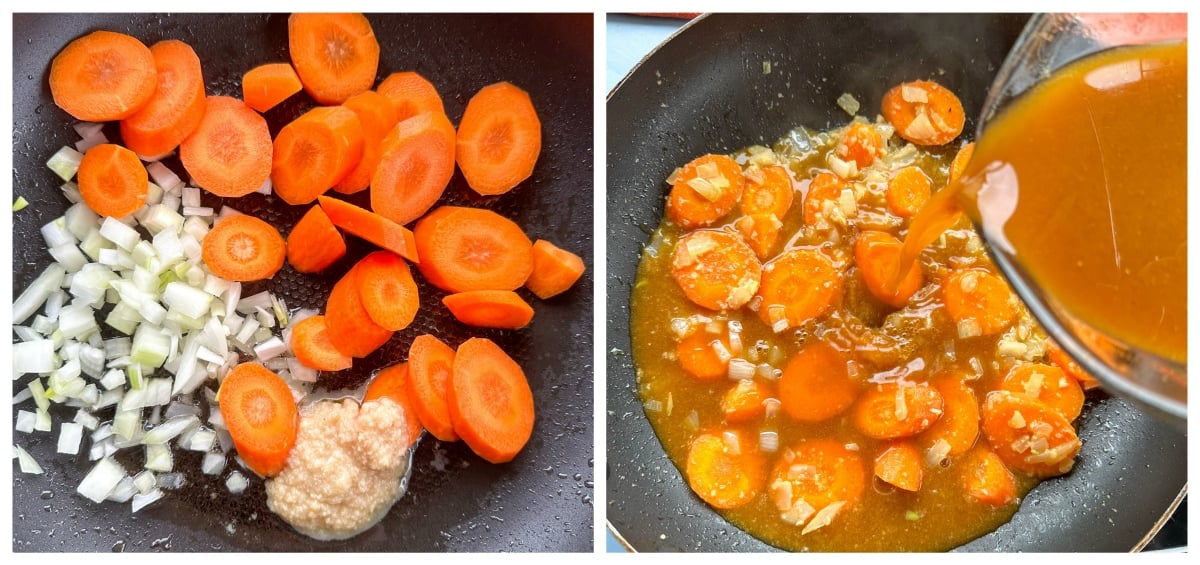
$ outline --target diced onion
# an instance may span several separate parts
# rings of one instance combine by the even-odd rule
[[[16,454],[21,472],[28,474],[43,474],[44,470],[31,455],[18,445],[14,445],[14,450]]]
[[[845,501],[837,501],[829,504],[816,513],[802,531],[801,534],[805,535],[830,524],[835,517],[845,504]]]
[[[132,512],[136,513],[137,512],[148,505],[162,498],[164,494],[160,489],[156,489],[146,494],[134,494],[132,498]]]
[[[779,446],[779,437],[777,432],[771,431],[763,431],[759,433],[759,449],[764,452],[773,453],[777,451]]]
[[[194,415],[186,415],[169,419],[146,433],[141,442],[146,445],[161,444],[165,444],[169,441],[182,433],[190,427],[199,424],[199,419]]]
[[[23,433],[33,433],[36,421],[36,413],[23,410],[19,410],[17,414],[14,430]]]
[[[249,481],[243,474],[236,470],[233,470],[226,480],[227,489],[233,494],[237,495],[242,493],[249,486]]]
[[[60,288],[66,274],[65,268],[57,263],[52,263],[24,290],[12,305],[13,323],[18,324],[22,323],[35,313],[46,301],[49,296]]]
[[[732,358],[728,364],[728,379],[736,381],[749,380],[753,378],[756,372],[756,366],[745,359],[739,358]]]
[[[110,457],[103,457],[84,478],[76,489],[79,494],[97,503],[105,500],[126,475],[124,468],[115,460]]]
[[[140,494],[147,494],[153,490],[157,484],[156,478],[154,472],[147,470],[143,470],[133,478],[133,483]]]
[[[202,461],[201,469],[204,474],[211,475],[219,475],[224,469],[226,462],[226,456],[219,453],[206,453]]]
[[[45,165],[49,168],[64,181],[70,181],[75,175],[82,161],[83,154],[69,147],[64,146],[51,156]]]
[[[63,422],[60,427],[60,433],[57,445],[57,452],[64,454],[74,455],[78,454],[83,434],[83,426],[79,424],[68,422]]]
[[[55,369],[54,353],[55,349],[52,339],[38,339],[12,345],[13,367],[13,379],[17,378],[27,373],[48,373]]]
[[[161,472],[171,472],[173,469],[173,460],[171,451],[169,446],[161,444],[145,445],[146,461],[144,468],[149,470]]]
[[[128,502],[138,492],[132,478],[127,475],[125,475],[109,494],[106,500],[121,503]]]

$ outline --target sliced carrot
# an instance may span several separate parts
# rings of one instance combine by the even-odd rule
[[[294,205],[310,203],[347,175],[358,163],[362,156],[363,148],[362,128],[357,115],[344,106],[314,108],[283,127],[274,140],[271,178],[275,194],[288,203]]]
[[[766,460],[757,450],[757,443],[747,434],[734,431],[704,433],[690,443],[685,470],[689,485],[696,494],[709,505],[721,509],[735,508],[750,502],[762,490],[766,477]]]
[[[136,212],[145,205],[148,193],[148,172],[135,153],[121,146],[112,144],[100,144],[91,148],[84,154],[77,173],[80,192],[86,205],[99,215],[121,218]]]
[[[392,252],[380,250],[370,253],[357,263],[356,267],[361,301],[371,321],[391,331],[399,331],[409,326],[413,320],[419,307],[418,288],[409,268],[402,258]]]
[[[826,313],[842,295],[843,277],[828,257],[819,251],[811,249],[793,249],[782,254],[763,266],[761,284],[757,293],[761,300],[758,311],[759,317],[777,333],[789,327],[795,327]]]
[[[359,290],[361,286],[358,277],[358,269],[352,267],[334,286],[327,300],[325,317],[329,338],[337,350],[352,357],[361,358],[369,355],[388,341],[394,335],[392,331],[380,326],[372,321],[363,305]]]
[[[347,369],[352,366],[353,358],[340,352],[333,344],[329,336],[324,315],[315,315],[306,318],[291,326],[291,348],[297,359],[305,366],[322,371],[337,371]]]
[[[377,213],[401,225],[407,224],[423,216],[441,197],[455,171],[455,131],[447,117],[441,111],[420,114],[397,124],[381,141],[379,161],[371,176],[371,207]]]
[[[290,16],[288,22],[289,53],[294,67],[306,91],[319,103],[329,105],[340,104],[352,96],[370,89],[377,73],[380,48],[370,23],[363,14],[297,13]]]
[[[969,162],[973,154],[975,143],[973,141],[962,146],[956,154],[951,163],[948,172],[948,184],[952,184],[964,173]]]
[[[532,244],[518,224],[490,210],[464,207],[441,206],[417,222],[414,231],[416,246],[422,260],[418,266],[427,281],[442,289],[453,293],[474,290],[514,290],[525,283],[533,269]]]
[[[672,258],[671,267],[672,276],[686,297],[697,305],[713,310],[736,310],[749,302],[759,287],[762,269],[755,253],[736,234],[715,230],[697,230],[686,235],[678,241]]]
[[[380,83],[376,90],[380,94],[388,98],[392,103],[396,111],[398,121],[403,121],[414,116],[427,112],[445,113],[443,102],[434,85],[416,72],[408,71],[392,73]]]
[[[518,364],[493,342],[485,338],[471,338],[461,344],[455,353],[449,399],[449,412],[455,431],[476,454],[492,463],[505,463],[514,459],[531,437],[535,419],[535,408],[531,389],[524,373]]]
[[[532,307],[513,291],[477,290],[451,294],[444,297],[442,302],[459,321],[472,326],[503,329],[519,329],[528,325],[534,314]]]
[[[827,439],[809,439],[786,449],[778,459],[774,467],[769,485],[769,497],[779,511],[790,521],[803,522],[813,513],[839,502],[847,506],[853,505],[861,496],[866,484],[867,477],[864,463],[857,453],[846,448],[844,442]]]
[[[929,178],[918,166],[907,166],[894,173],[887,186],[886,197],[889,208],[894,214],[903,218],[913,217],[925,204],[930,199],[932,192],[932,182]]]
[[[812,342],[792,357],[784,369],[778,387],[778,394],[784,412],[792,418],[804,422],[817,422],[827,420],[842,413],[852,405],[860,392],[860,386],[849,374],[846,356],[824,342]]]
[[[457,132],[456,160],[469,186],[481,195],[494,195],[506,193],[531,176],[541,150],[541,126],[537,113],[527,92],[507,82],[501,82],[484,87],[471,98],[466,107]]]
[[[294,68],[288,63],[267,63],[254,68],[243,75],[242,84],[243,99],[248,106],[261,113],[266,112],[302,90],[303,86]]]
[[[319,196],[318,200],[321,207],[335,225],[382,248],[397,254],[412,262],[418,262],[419,258],[414,234],[407,229],[379,215],[341,200],[325,196]]]
[[[409,378],[408,363],[398,363],[380,370],[369,383],[364,395],[364,403],[386,398],[391,400],[401,406],[404,411],[405,422],[404,426],[408,441],[410,447],[417,442],[424,430],[420,420],[417,415],[407,391],[407,382]]]
[[[724,414],[726,422],[733,424],[751,422],[761,417],[765,412],[766,408],[764,401],[771,396],[771,390],[765,385],[753,380],[741,379],[722,396],[721,409]]]
[[[808,186],[804,201],[804,219],[805,225],[815,225],[819,217],[823,217],[826,203],[831,203],[836,206],[845,184],[841,178],[832,173],[822,172],[813,177]]]
[[[903,381],[897,381],[872,385],[861,395],[851,411],[852,422],[859,431],[868,436],[879,439],[893,439],[913,436],[924,431],[933,425],[943,413],[943,400],[938,390],[928,384]]]
[[[344,256],[347,250],[344,239],[322,208],[318,205],[314,205],[305,214],[289,233],[286,246],[288,263],[301,273],[319,273]]]
[[[398,121],[395,108],[387,98],[377,92],[368,90],[350,97],[341,105],[356,114],[360,125],[363,148],[361,156],[354,168],[333,185],[333,190],[343,194],[352,194],[365,189],[371,184],[371,178],[380,160],[383,139]]]
[[[795,188],[791,175],[786,167],[776,165],[762,168],[750,168],[745,173],[746,181],[741,199],[741,207],[742,213],[747,215],[764,214],[772,214],[777,218],[783,219],[791,206],[794,196]]]
[[[686,230],[711,226],[731,211],[742,198],[746,182],[740,166],[729,156],[708,154],[697,158],[683,166],[674,176],[673,185],[666,204],[667,217]]]
[[[899,442],[886,447],[874,460],[874,475],[885,482],[901,489],[911,492],[919,491],[922,483],[923,475],[923,456],[911,442]]]
[[[212,273],[227,280],[245,282],[269,279],[282,267],[286,253],[284,240],[276,229],[264,221],[249,215],[231,215],[219,220],[204,238],[202,244],[202,257],[205,264]]]
[[[247,467],[260,475],[268,477],[278,474],[284,467],[290,452],[295,444],[299,426],[299,413],[290,389],[281,377],[258,363],[242,363],[230,370],[221,383],[217,397],[220,411],[232,438],[237,452]]]
[[[150,49],[156,66],[157,84],[154,94],[140,110],[120,122],[121,135],[127,148],[141,155],[161,155],[174,149],[198,127],[204,115],[206,106],[205,85],[200,61],[193,49],[185,43],[175,40],[164,40],[153,45]]]
[[[154,94],[158,80],[154,58],[150,50],[138,39],[125,34],[100,30],[75,39],[59,52],[51,62],[49,80],[51,95],[56,105],[72,116],[82,121],[101,122],[125,119],[140,110]]]
[[[1001,382],[1000,389],[1016,393],[1022,393],[1042,401],[1069,421],[1073,421],[1080,415],[1085,398],[1082,389],[1076,380],[1069,377],[1057,366],[1038,363],[1028,363],[1015,366],[1007,374]]]
[[[209,96],[206,100],[205,112],[200,124],[180,145],[179,154],[184,167],[196,185],[222,197],[239,197],[255,191],[262,187],[271,175],[273,146],[267,123],[263,117],[238,99],[224,96]]]
[[[971,498],[995,507],[1005,506],[1017,500],[1017,491],[1014,477],[999,457],[993,452],[982,445],[969,453],[959,465],[962,470],[962,480],[966,492]]]
[[[942,397],[943,401],[942,414],[937,421],[918,437],[919,444],[927,450],[936,452],[943,457],[959,455],[965,453],[975,445],[979,434],[980,424],[979,405],[972,388],[963,381],[963,375],[955,370],[932,379],[933,385]]]
[[[887,121],[891,123],[902,138],[918,145],[942,145],[950,142],[962,132],[965,122],[965,114],[961,103],[954,93],[934,81],[912,81],[895,86],[883,96],[881,113]]]
[[[571,288],[582,276],[586,268],[582,258],[572,252],[562,249],[548,241],[540,239],[534,242],[532,248],[533,269],[524,286],[543,300],[560,294]]]
[[[958,326],[958,334],[960,338],[994,334],[1003,331],[1013,322],[1017,314],[1018,302],[1016,296],[1001,278],[986,271],[971,269],[952,272],[943,284],[943,297],[947,313]]]
[[[761,213],[752,215],[743,216],[736,221],[734,225],[744,240],[753,250],[760,260],[766,260],[772,256],[772,252],[777,241],[783,225],[779,218],[774,213]]]
[[[1053,342],[1048,342],[1047,353],[1050,362],[1058,367],[1067,375],[1079,382],[1084,390],[1090,390],[1099,387],[1099,383],[1093,376],[1082,369],[1074,359],[1073,359],[1059,346]]]
[[[836,154],[845,161],[853,161],[859,170],[868,166],[883,154],[883,140],[881,135],[875,128],[860,122],[855,122],[848,126],[844,131],[835,149]]]
[[[741,354],[732,350],[727,333],[717,334],[712,334],[702,331],[697,331],[680,340],[676,348],[677,358],[683,370],[697,379],[710,380],[726,377],[728,372],[728,363],[732,356]]]
[[[865,230],[859,234],[854,246],[855,262],[870,293],[884,303],[896,308],[902,308],[923,284],[922,272],[916,261],[896,288],[889,288],[901,260],[902,242],[886,232]]]
[[[456,351],[434,336],[425,333],[416,337],[411,343],[408,356],[409,370],[409,377],[406,390],[413,403],[413,408],[425,428],[440,441],[458,441],[459,438],[449,412],[448,399]]]
[[[1069,472],[1074,464],[1074,458],[1081,445],[1074,429],[1066,418],[1043,402],[1023,394],[1017,394],[1006,391],[994,391],[988,394],[982,409],[984,433],[992,449],[1010,468],[1039,477],[1051,477]]]

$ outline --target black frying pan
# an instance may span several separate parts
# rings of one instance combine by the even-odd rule
[[[176,453],[176,470],[188,470],[188,487],[132,516],[128,504],[93,504],[73,492],[91,466],[85,455],[73,459],[54,455],[57,433],[13,434],[48,470],[43,476],[23,475],[13,467],[13,551],[155,551],[590,551],[593,545],[593,427],[592,136],[592,15],[368,15],[381,47],[379,79],[394,71],[417,70],[441,91],[451,122],[458,123],[469,97],[486,84],[506,79],[529,91],[543,123],[543,152],[531,179],[503,197],[476,197],[457,173],[441,203],[488,207],[518,222],[533,239],[545,238],[581,255],[590,270],[573,289],[546,302],[519,290],[536,309],[532,325],[520,331],[473,330],[451,319],[439,303],[444,293],[420,281],[423,307],[412,327],[396,335],[384,348],[329,384],[330,388],[362,384],[374,370],[405,359],[409,342],[421,332],[433,332],[453,346],[473,335],[492,337],[522,365],[531,383],[537,411],[533,438],[513,463],[495,466],[475,457],[463,443],[441,443],[426,435],[418,446],[409,490],[381,524],[346,542],[316,542],[298,534],[267,510],[260,479],[240,498],[228,495],[221,479],[200,475],[198,453]],[[17,15],[13,18],[14,194],[26,197],[32,206],[14,215],[14,297],[51,261],[37,229],[65,211],[67,202],[58,192],[59,181],[43,164],[58,147],[75,142],[72,119],[52,104],[46,78],[51,58],[72,39],[99,28],[127,32],[149,44],[169,37],[190,43],[201,59],[209,94],[240,95],[240,76],[256,64],[287,61],[287,15]],[[322,277],[304,276],[286,267],[271,283],[244,289],[248,293],[267,288],[282,293],[290,307],[322,308],[334,281],[371,248],[350,237],[349,255]],[[291,207],[274,198],[253,195],[232,203],[241,210],[262,214],[286,233],[308,207]],[[303,93],[266,114],[273,133],[313,104]],[[126,463],[127,470],[141,465],[140,454]],[[367,206],[366,191],[349,200]],[[53,412],[69,421],[71,410]],[[167,163],[183,175],[176,161]]]
[[[834,100],[844,91],[854,95],[869,115],[887,88],[905,80],[932,77],[960,95],[969,117],[977,115],[993,75],[1027,19],[1018,15],[755,15],[709,15],[688,25],[639,64],[608,96],[608,244],[607,517],[611,528],[630,548],[640,551],[767,551],[773,548],[737,529],[693,495],[664,451],[646,419],[637,392],[629,338],[629,294],[642,248],[663,214],[664,179],[677,167],[702,153],[727,153],[752,144],[769,144],[797,125],[826,129],[848,120]],[[1124,401],[1095,394],[1089,399],[1079,428],[1084,447],[1071,474],[1039,484],[1026,498],[1012,521],[958,549],[968,551],[1127,551],[1144,546],[1186,490],[1186,437],[1176,429],[1143,414]],[[965,132],[975,131],[974,120],[968,119]],[[764,74],[764,61],[771,61],[771,73]]]

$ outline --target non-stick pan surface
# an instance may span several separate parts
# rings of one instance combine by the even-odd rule
[[[93,504],[75,493],[75,487],[91,467],[86,457],[55,456],[57,433],[13,434],[47,470],[45,476],[24,475],[13,469],[13,550],[18,551],[355,551],[590,551],[593,544],[593,435],[592,126],[592,16],[368,15],[381,46],[379,79],[394,71],[417,70],[439,89],[451,121],[457,124],[470,97],[485,85],[506,79],[530,92],[543,124],[543,152],[531,179],[504,196],[485,198],[474,195],[457,172],[441,203],[488,207],[518,222],[532,239],[545,238],[582,256],[589,269],[583,280],[564,294],[544,302],[520,289],[537,313],[531,326],[519,331],[473,329],[455,322],[439,304],[444,293],[419,280],[423,307],[414,325],[398,334],[380,351],[334,379],[329,388],[358,385],[383,366],[404,360],[409,343],[418,333],[433,332],[453,346],[474,335],[496,340],[524,369],[533,390],[537,413],[533,438],[514,462],[494,466],[473,455],[463,443],[440,443],[427,434],[418,445],[409,490],[381,524],[346,542],[317,542],[296,533],[267,509],[262,481],[256,479],[242,497],[230,496],[219,478],[199,474],[199,453],[176,453],[176,469],[187,471],[188,487],[131,516],[129,504]],[[58,147],[75,143],[72,119],[52,104],[46,78],[51,60],[70,40],[98,28],[127,32],[150,44],[169,37],[190,43],[201,59],[209,94],[240,95],[241,74],[260,63],[287,61],[287,15],[17,15],[13,19],[14,119],[13,192],[31,201],[30,207],[14,215],[14,297],[51,261],[37,229],[66,210],[58,179],[43,164]],[[286,267],[271,283],[245,288],[247,294],[267,288],[282,294],[290,307],[322,308],[334,281],[371,248],[350,236],[350,253],[324,276],[305,276]],[[237,208],[262,215],[286,233],[308,207],[286,205],[276,198],[252,195],[232,204]],[[273,134],[313,103],[302,93],[266,114]],[[127,470],[141,466],[141,455],[128,458]],[[365,191],[348,200],[367,206]],[[72,417],[68,409],[54,410],[58,420]],[[182,175],[177,159],[168,163]]]
[[[637,551],[765,551],[774,549],[733,526],[691,493],[674,464],[668,459],[645,416],[637,392],[629,335],[629,296],[642,246],[662,219],[665,179],[673,169],[701,154],[730,152],[752,144],[770,144],[796,125],[824,129],[845,123],[847,116],[834,102],[842,92],[854,94],[869,115],[887,88],[906,79],[933,78],[960,95],[969,116],[977,115],[993,75],[1027,19],[1017,15],[710,15],[688,25],[640,63],[610,95],[607,104],[608,243],[607,519],[618,536]],[[1117,399],[1092,395],[1079,425],[1083,448],[1071,474],[1042,483],[1027,496],[1012,521],[958,549],[970,551],[1129,551],[1149,540],[1159,521],[1170,514],[1186,485],[1186,436]],[[969,118],[965,131],[974,131],[976,124]]]

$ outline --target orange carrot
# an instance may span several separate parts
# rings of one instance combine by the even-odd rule
[[[475,290],[514,290],[525,283],[533,269],[532,244],[522,229],[515,223],[494,212],[484,209],[450,206],[441,206],[417,222],[414,231],[416,247],[421,259],[418,266],[427,281],[444,290],[454,293]]]
[[[830,202],[836,205],[845,185],[841,178],[831,173],[823,172],[813,177],[808,186],[804,202],[804,219],[805,225],[815,225],[819,217],[823,215],[826,203]]]
[[[505,463],[514,459],[531,437],[535,418],[535,408],[531,389],[524,373],[518,364],[493,342],[485,338],[471,338],[461,344],[455,353],[448,406],[455,431],[476,454],[492,463]]]
[[[362,127],[356,114],[344,106],[314,108],[285,126],[274,139],[271,178],[275,194],[288,203],[294,205],[310,203],[343,178],[356,166],[362,157],[363,147]]]
[[[741,379],[722,396],[721,409],[725,416],[725,421],[732,424],[751,422],[762,416],[765,412],[765,406],[764,401],[771,396],[771,390],[765,385],[753,380]]]
[[[372,175],[380,160],[382,143],[385,136],[397,123],[397,116],[395,108],[387,98],[376,92],[368,90],[351,97],[341,105],[354,112],[358,118],[361,129],[363,148],[361,157],[353,169],[331,188],[339,193],[350,194],[366,189],[371,182]]]
[[[711,226],[731,211],[741,199],[746,182],[740,166],[731,157],[711,154],[702,156],[686,164],[674,174],[673,184],[666,206],[666,217],[686,230]]]
[[[948,184],[955,182],[965,172],[966,167],[970,160],[975,146],[973,141],[962,146],[956,154],[951,163],[948,173]]]
[[[195,184],[218,196],[237,197],[251,193],[262,187],[271,175],[273,145],[267,123],[262,116],[237,99],[223,96],[209,96],[206,100],[205,112],[200,124],[180,145],[179,154],[184,167]]]
[[[202,241],[202,257],[206,266],[216,275],[227,280],[245,282],[269,279],[282,267],[286,253],[284,240],[276,229],[264,221],[250,215],[232,215],[219,220]]]
[[[757,451],[757,443],[747,434],[734,431],[704,433],[693,440],[689,448],[685,470],[690,488],[707,504],[720,509],[736,508],[750,502],[763,488],[766,477],[766,459]]]
[[[379,161],[370,178],[371,207],[375,212],[401,225],[407,224],[423,216],[441,197],[454,173],[455,163],[455,131],[448,118],[440,111],[420,114],[397,124],[381,141]]]
[[[548,241],[540,239],[534,242],[532,248],[533,269],[524,286],[543,300],[560,294],[571,288],[582,276],[586,268],[583,261],[578,255],[562,249]]]
[[[918,145],[942,145],[950,142],[962,132],[965,122],[965,114],[960,101],[954,93],[933,81],[913,81],[895,86],[883,96],[881,113],[887,121],[891,123],[902,138]]]
[[[923,457],[914,445],[909,442],[900,442],[891,445],[883,450],[874,460],[874,475],[887,483],[904,490],[911,492],[919,491],[922,483],[923,473]]]
[[[361,286],[358,277],[358,269],[352,267],[334,286],[327,301],[325,315],[329,338],[337,350],[352,357],[361,358],[368,356],[391,338],[393,332],[380,326],[372,321],[362,303],[359,290]]]
[[[783,225],[779,218],[774,213],[760,213],[741,217],[736,220],[734,226],[742,237],[746,244],[750,246],[760,260],[766,260],[772,256],[772,252]]]
[[[356,264],[358,274],[360,299],[371,321],[391,331],[399,331],[409,326],[414,318],[419,307],[418,289],[407,264],[397,254],[383,250],[370,253]]]
[[[778,395],[784,412],[792,418],[804,422],[817,422],[827,420],[842,413],[852,405],[860,392],[860,386],[849,374],[846,356],[824,342],[812,342],[793,356],[784,369],[778,387]]]
[[[742,213],[747,215],[764,214],[771,214],[780,219],[784,218],[792,203],[795,190],[791,175],[786,167],[776,165],[762,168],[751,168],[745,172],[746,181],[741,199],[741,207]]]
[[[697,331],[680,340],[676,348],[677,358],[683,370],[698,379],[709,380],[727,377],[728,363],[731,357],[740,354],[740,351],[733,351],[727,333],[716,335],[701,331]]]
[[[788,521],[803,522],[813,513],[839,502],[852,506],[859,498],[866,485],[867,477],[863,461],[857,453],[846,448],[845,442],[831,439],[810,439],[786,449],[776,462],[771,476],[769,497]]]
[[[440,441],[456,441],[460,439],[450,415],[448,401],[455,357],[455,351],[435,336],[424,334],[416,337],[411,343],[408,356],[409,374],[406,391],[413,404],[413,408],[425,428]]]
[[[1075,456],[1081,446],[1075,431],[1067,419],[1041,401],[1022,394],[1017,394],[1006,391],[995,391],[988,394],[982,409],[984,434],[993,450],[1008,467],[1038,477],[1051,477],[1069,472],[1073,466]]]
[[[541,150],[541,126],[537,113],[527,92],[507,82],[501,82],[484,87],[470,99],[466,107],[457,132],[456,160],[469,186],[481,195],[494,195],[506,193],[531,176]]]
[[[936,422],[918,437],[919,444],[927,450],[945,450],[945,456],[952,456],[966,453],[976,442],[980,427],[979,405],[971,387],[964,383],[962,374],[954,371],[933,378],[932,383],[943,399],[943,412]],[[938,443],[945,442],[944,446]]]
[[[298,13],[290,16],[288,22],[289,53],[294,67],[306,91],[320,104],[332,105],[340,104],[352,96],[370,89],[377,73],[380,48],[370,23],[363,14]]]
[[[305,366],[322,371],[337,371],[350,368],[352,364],[353,358],[340,352],[333,344],[329,337],[324,315],[314,315],[306,318],[291,326],[291,348],[297,359]]]
[[[77,173],[80,192],[86,205],[99,215],[119,218],[127,216],[141,209],[145,204],[148,192],[148,173],[135,153],[118,145],[110,144],[100,144],[89,149],[83,157]]]
[[[391,101],[396,111],[398,121],[403,121],[426,112],[445,113],[444,106],[441,98],[433,84],[417,73],[412,71],[392,73],[380,83],[376,90]]]
[[[976,500],[995,507],[1005,506],[1017,500],[1015,479],[1002,460],[993,452],[984,447],[980,446],[967,455],[960,465],[963,475],[963,485],[968,495]]]
[[[1084,401],[1084,394],[1077,381],[1069,377],[1057,366],[1038,363],[1028,363],[1014,366],[1001,382],[1000,389],[1016,393],[1022,393],[1042,401],[1069,421],[1073,421],[1080,415]]]
[[[919,167],[909,166],[901,169],[895,173],[889,181],[886,193],[886,197],[889,208],[895,215],[905,218],[914,216],[925,204],[930,199],[932,191],[932,182],[929,178]]]
[[[382,248],[397,254],[413,262],[419,261],[414,234],[405,228],[381,216],[341,200],[319,195],[318,200],[321,207],[335,225]]]
[[[345,241],[327,215],[319,205],[314,205],[309,210],[292,229],[287,238],[287,261],[298,271],[304,273],[319,273],[344,256],[347,250]]]
[[[477,290],[446,295],[443,299],[443,303],[459,321],[472,326],[505,329],[519,329],[529,324],[534,314],[532,307],[513,291]]]
[[[1085,371],[1059,346],[1053,342],[1048,342],[1047,353],[1050,362],[1060,368],[1065,374],[1079,382],[1084,390],[1090,390],[1099,387],[1099,382],[1091,375]]]
[[[889,233],[864,229],[859,235],[854,246],[855,262],[870,293],[884,303],[896,308],[902,308],[923,284],[922,272],[916,260],[896,289],[888,288],[898,268],[903,244]]]
[[[686,297],[697,305],[713,310],[737,309],[750,302],[758,288],[762,276],[761,266],[755,253],[736,234],[715,230],[698,230],[686,235],[678,241],[672,258],[671,267],[672,276]]]
[[[855,122],[848,126],[844,131],[835,149],[836,154],[843,160],[856,163],[857,168],[861,169],[870,165],[881,155],[883,147],[883,140],[881,135],[875,128],[860,122]]]
[[[761,284],[757,293],[761,300],[758,311],[758,316],[776,332],[805,323],[826,313],[842,293],[843,277],[825,254],[813,249],[793,249],[782,254],[763,266]]]
[[[222,380],[217,396],[220,412],[232,437],[237,453],[249,468],[260,475],[268,477],[276,475],[282,470],[295,443],[299,425],[299,414],[290,389],[281,377],[257,363],[243,363],[234,367]]]
[[[943,412],[943,400],[939,392],[929,384],[904,381],[895,381],[871,386],[861,395],[851,411],[852,422],[859,431],[868,436],[879,439],[893,439],[913,436],[924,431],[933,425]]]
[[[161,155],[174,149],[198,127],[204,115],[206,103],[205,88],[200,61],[192,48],[185,43],[175,40],[164,40],[153,45],[150,49],[156,66],[157,86],[154,94],[140,110],[120,122],[121,135],[128,149],[142,155]]]
[[[407,391],[407,382],[409,378],[408,363],[398,363],[380,370],[370,382],[365,392],[363,403],[374,401],[383,398],[387,398],[400,405],[404,411],[405,419],[405,429],[409,446],[414,445],[424,431],[421,421],[417,415]]]
[[[969,337],[994,334],[1002,331],[1010,325],[1016,317],[1018,304],[1016,296],[1001,278],[986,271],[970,269],[952,272],[943,284],[943,298],[947,312],[958,326],[959,337]]]
[[[300,91],[303,87],[299,77],[290,63],[267,63],[254,68],[243,75],[242,84],[243,99],[246,105],[263,114]]]
[[[49,80],[50,90],[55,104],[72,116],[83,121],[101,122],[125,119],[140,110],[154,94],[158,80],[154,58],[150,50],[138,39],[125,34],[101,30],[73,40],[51,62]]]

